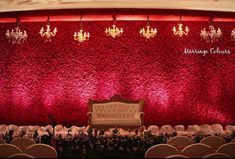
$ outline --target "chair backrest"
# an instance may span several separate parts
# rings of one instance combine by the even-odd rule
[[[12,124],[8,126],[8,131],[12,131],[10,130],[14,131],[19,127],[13,124]]]
[[[21,136],[26,134],[28,127],[29,126],[19,126],[18,129],[18,135]]]
[[[209,136],[204,138],[199,142],[210,146],[211,146],[212,150],[212,152],[215,152],[218,148],[219,147],[227,142],[222,138],[217,136]]]
[[[209,154],[203,157],[204,158],[231,158],[231,157],[225,154],[221,153],[211,153],[213,154]]]
[[[211,132],[211,125],[207,124],[201,124],[200,127],[200,131],[203,132],[207,133]]]
[[[24,152],[25,149],[34,144],[35,144],[37,143],[33,140],[28,138],[22,137],[18,137],[20,138],[16,138],[11,141],[11,145],[12,144],[18,147]]]
[[[64,125],[59,125],[61,124],[55,126],[55,131],[62,131],[64,127],[62,126]]]
[[[53,133],[53,129],[52,125],[48,125],[44,127],[46,129],[44,130],[48,130],[51,134]]]
[[[191,158],[200,158],[210,153],[211,147],[207,145],[200,143],[195,143],[197,144],[192,144],[186,147],[182,150],[182,154]]]
[[[27,130],[34,132],[35,131],[40,127],[37,125],[31,125],[30,126],[29,125],[27,129],[29,129]]]
[[[55,149],[52,147],[48,145],[44,144],[35,144],[30,146],[25,150],[25,154],[28,154],[35,157],[36,158],[58,158],[58,155]]]
[[[200,129],[199,125],[188,125],[187,130],[189,132],[195,132],[195,133],[199,131]]]
[[[185,131],[185,129],[184,125],[178,125],[174,126],[174,129],[176,132],[181,131]]]
[[[235,138],[234,137],[231,141],[231,142],[235,142]]]
[[[6,131],[8,128],[8,126],[4,124],[1,124],[0,127],[0,131]]]
[[[145,158],[163,158],[169,156],[178,154],[178,152],[177,148],[171,145],[167,144],[160,144],[153,146],[148,149],[145,154]]]
[[[12,155],[22,153],[21,149],[14,145],[10,144],[1,144],[0,147],[0,158],[7,158],[11,156]]]
[[[178,154],[179,155],[173,155],[165,157],[166,158],[188,158],[190,157],[186,156]]]
[[[192,139],[184,136],[177,136],[175,137],[174,137],[168,140],[167,143],[168,144],[174,146],[178,149],[179,152],[181,152],[185,147],[194,143]]]
[[[161,126],[161,130],[160,128],[161,131],[166,133],[170,133],[174,132],[174,130],[172,126],[170,125],[165,125]]]
[[[36,158],[30,155],[26,154],[25,154],[21,153],[23,154],[15,154],[7,158]]]
[[[0,144],[5,144],[6,143],[5,140],[1,139],[0,140]]]
[[[227,143],[223,145],[222,145],[218,148],[216,152],[219,153],[223,153],[229,155],[231,157],[235,158],[235,143],[233,142],[229,143]]]
[[[155,125],[151,125],[146,129],[152,132],[151,133],[155,134],[159,132],[159,127]]]
[[[212,124],[211,126],[211,130],[216,133],[220,133],[223,132],[223,126],[220,124]]]
[[[231,132],[235,131],[235,126],[231,125],[226,125],[225,127],[225,131],[230,132]]]

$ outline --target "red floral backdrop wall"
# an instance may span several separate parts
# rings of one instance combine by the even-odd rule
[[[5,30],[14,28],[15,24],[0,24],[0,96],[0,123],[11,124],[37,124],[44,125],[49,124],[48,113],[52,114],[58,123],[69,125],[73,124],[80,125],[87,125],[88,99],[108,99],[116,94],[128,99],[144,99],[145,125],[182,124],[220,123],[227,124],[235,122],[235,52],[234,44],[230,41],[230,33],[234,27],[234,23],[224,22],[215,23],[215,26],[220,27],[224,33],[222,41],[217,44],[207,44],[201,41],[199,34],[201,29],[208,26],[208,22],[184,22],[190,29],[189,35],[182,39],[173,36],[171,29],[178,22],[152,22],[151,25],[158,28],[159,33],[156,37],[148,41],[138,35],[138,30],[147,24],[143,21],[118,21],[117,25],[124,29],[123,35],[115,39],[105,36],[104,29],[113,23],[109,21],[105,22],[84,22],[85,30],[90,31],[91,37],[89,41],[79,44],[73,40],[73,33],[79,29],[79,22],[51,22],[51,27],[57,26],[58,32],[51,43],[45,43],[38,33],[41,27],[45,26],[45,22],[23,23],[19,28],[27,30],[29,37],[26,44],[20,45],[11,45],[5,38]],[[230,50],[231,54],[208,54],[204,56],[200,54],[184,54],[184,49],[204,49],[217,48]]]

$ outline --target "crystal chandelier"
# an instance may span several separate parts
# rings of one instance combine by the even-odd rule
[[[147,24],[146,29],[144,28],[140,29],[139,34],[140,32],[140,35],[147,39],[148,39],[152,38],[156,36],[158,31],[157,30],[156,28],[151,28],[150,25],[149,16],[147,16]]]
[[[231,33],[231,37],[232,41],[235,41],[235,29],[233,29]]]
[[[80,28],[79,32],[74,32],[74,35],[73,36],[75,41],[82,42],[87,41],[85,40],[89,40],[90,36],[89,32],[83,32],[82,25],[82,17],[81,15],[80,22]]]
[[[121,27],[120,29],[115,25],[116,19],[115,15],[114,17],[113,15],[113,24],[111,29],[110,27],[105,29],[105,32],[107,36],[111,36],[111,37],[115,38],[122,35],[123,31],[123,30]]]
[[[57,28],[55,27],[53,31],[51,31],[50,26],[49,15],[47,19],[47,23],[46,27],[47,27],[45,31],[43,27],[41,28],[39,34],[40,32],[41,37],[46,37],[46,41],[45,39],[46,43],[48,40],[50,42],[51,41],[51,37],[54,37],[55,36],[57,32]]]
[[[22,32],[19,28],[19,18],[17,18],[16,23],[15,31],[13,28],[10,33],[9,29],[8,31],[7,29],[6,36],[6,37],[10,43],[11,42],[13,44],[21,44],[25,42],[27,40],[28,36],[25,30]]]
[[[180,15],[180,23],[178,25],[178,31],[175,26],[174,26],[172,30],[174,34],[174,35],[178,36],[177,35],[180,37],[183,37],[184,34],[185,36],[188,35],[189,31],[189,28],[186,26],[184,31],[183,28],[182,19]]]
[[[200,37],[208,43],[211,42],[211,43],[218,42],[218,41],[222,36],[222,32],[220,28],[219,28],[216,30],[213,25],[210,25],[209,27],[209,31],[206,31],[206,30],[204,27],[202,31],[201,29]]]

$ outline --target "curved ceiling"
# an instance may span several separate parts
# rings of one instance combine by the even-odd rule
[[[235,12],[235,0],[0,0],[0,12],[26,11],[33,10],[39,10],[62,9],[67,9],[88,8],[132,8],[167,9],[176,9],[191,10],[222,11],[231,12]]]

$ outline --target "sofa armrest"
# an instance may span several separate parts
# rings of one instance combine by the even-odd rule
[[[92,118],[93,112],[89,112],[87,113],[88,119],[88,124],[90,125],[91,124],[91,120]]]
[[[144,114],[146,113],[143,112],[138,113],[140,114],[140,117],[141,125],[145,124],[143,123],[144,121]]]
[[[92,116],[93,112],[89,112],[88,111],[87,116]]]

